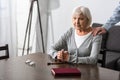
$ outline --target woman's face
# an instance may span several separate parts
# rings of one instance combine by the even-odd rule
[[[75,28],[76,29],[80,29],[78,30],[85,29],[87,28],[88,21],[87,17],[83,16],[85,15],[79,14],[73,14],[72,18],[72,22]]]

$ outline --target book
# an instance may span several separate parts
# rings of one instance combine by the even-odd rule
[[[76,68],[52,68],[52,70],[51,71],[54,76],[81,76],[81,74],[80,70],[79,70]]]

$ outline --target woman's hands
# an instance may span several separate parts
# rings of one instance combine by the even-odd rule
[[[64,51],[64,49],[61,49],[63,50],[58,51],[57,55],[57,59],[61,61],[68,61],[69,59],[69,55],[68,51]]]

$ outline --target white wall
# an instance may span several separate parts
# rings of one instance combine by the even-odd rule
[[[54,10],[52,10],[52,22],[54,37],[54,41],[56,42],[65,31],[72,26],[71,19],[71,15],[73,8],[80,5],[85,6],[89,8],[91,12],[93,20],[93,22],[105,23],[106,20],[111,16],[114,9],[119,3],[119,0],[59,0],[59,8],[58,8]],[[50,38],[52,37],[50,29],[49,28],[49,35],[48,44],[52,45],[51,44],[53,43],[49,41],[53,40]],[[50,28],[50,26],[48,27]]]

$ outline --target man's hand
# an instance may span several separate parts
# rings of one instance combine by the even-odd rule
[[[105,34],[107,32],[105,28],[101,27],[95,27],[97,28],[93,28],[93,33],[92,31],[93,36],[95,36],[101,34]]]

